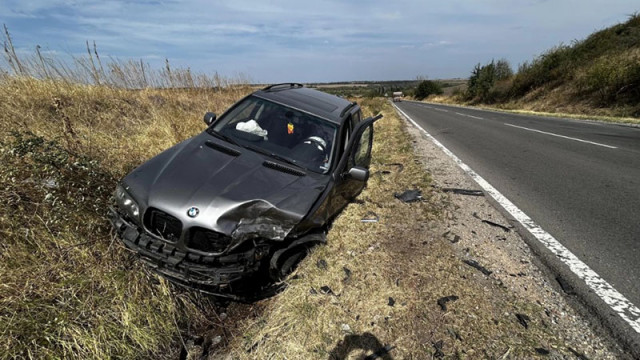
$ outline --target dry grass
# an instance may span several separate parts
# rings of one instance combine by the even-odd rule
[[[446,198],[430,190],[430,179],[418,163],[402,121],[396,117],[389,105],[375,99],[364,103],[366,108],[382,109],[386,117],[377,123],[372,167],[373,175],[359,202],[350,205],[338,218],[330,232],[327,246],[316,248],[303,262],[289,281],[290,285],[284,292],[263,303],[264,309],[260,316],[246,320],[238,326],[230,347],[219,353],[229,352],[234,359],[325,359],[362,358],[389,344],[393,358],[427,358],[441,355],[453,358],[529,358],[535,356],[535,347],[558,348],[563,342],[535,319],[544,311],[540,305],[519,299],[492,280],[460,262],[460,256],[442,236],[440,225],[444,208],[448,207]],[[421,188],[426,201],[406,204],[394,199],[393,194],[410,188]],[[515,318],[515,313],[531,314],[535,324],[526,331]],[[460,299],[449,303],[447,311],[443,311],[437,303],[438,299],[455,294]],[[381,218],[379,223],[364,223],[359,220],[371,210]],[[326,294],[322,290],[326,285],[333,293]],[[400,172],[395,163],[404,164],[404,169]]]
[[[249,87],[236,86],[223,89],[147,90],[128,90],[101,86],[72,84],[68,82],[18,77],[5,77],[0,84],[0,204],[0,321],[3,325],[0,331],[0,358],[175,358],[180,350],[181,337],[210,325],[215,307],[193,294],[172,290],[168,284],[151,275],[113,238],[105,214],[116,180],[146,159],[168,147],[204,129],[201,118],[205,111],[221,112],[247,92]]]

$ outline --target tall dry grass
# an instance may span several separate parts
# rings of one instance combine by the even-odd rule
[[[210,74],[193,72],[190,68],[175,68],[171,66],[170,62],[167,58],[163,67],[155,68],[141,60],[121,60],[110,57],[106,60],[101,57],[96,43],[86,42],[86,54],[82,56],[74,55],[63,56],[51,55],[42,51],[40,46],[36,45],[32,54],[19,56],[15,49],[11,35],[7,26],[3,24],[4,56],[0,58],[0,79],[11,76],[28,77],[44,80],[51,80],[68,84],[103,85],[114,87],[132,89],[155,88],[183,88],[222,89],[250,83],[250,79],[247,75],[239,74],[234,77],[221,76],[217,72]]]
[[[5,60],[0,70],[0,252],[0,358],[177,358],[183,342],[189,335],[211,325],[215,315],[215,306],[196,294],[179,291],[150,273],[115,240],[105,215],[116,181],[140,163],[170,146],[203,130],[202,115],[207,111],[221,112],[251,90],[243,78],[230,79],[216,75],[210,76],[167,67],[155,70],[134,62],[104,61],[91,46],[87,56],[66,61],[45,57],[37,48],[32,57],[18,58],[5,28]]]

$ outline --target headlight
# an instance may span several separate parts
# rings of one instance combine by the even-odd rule
[[[127,214],[131,219],[135,220],[139,220],[140,211],[138,205],[131,195],[129,195],[122,185],[118,184],[114,194],[117,206]]]

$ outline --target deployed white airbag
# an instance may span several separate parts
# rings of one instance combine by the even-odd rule
[[[246,122],[241,122],[237,123],[236,127],[236,131],[237,130],[253,134],[260,136],[265,137],[268,135],[268,131],[261,128],[260,125],[254,120],[252,119]]]

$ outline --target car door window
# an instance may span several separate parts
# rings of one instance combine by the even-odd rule
[[[353,159],[352,161],[354,166],[367,167],[369,166],[370,157],[372,142],[372,125],[368,125],[361,134],[353,153]]]

